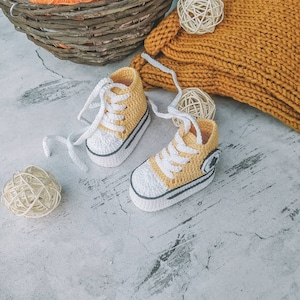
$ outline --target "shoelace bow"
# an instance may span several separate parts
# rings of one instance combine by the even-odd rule
[[[85,172],[89,171],[88,170],[87,166],[81,161],[75,152],[74,147],[83,143],[83,142],[94,134],[100,123],[105,127],[114,131],[120,132],[124,131],[124,127],[115,124],[115,121],[124,119],[123,114],[116,114],[116,111],[121,111],[126,108],[126,104],[118,104],[118,102],[126,100],[129,98],[130,94],[123,94],[119,95],[112,92],[113,88],[125,89],[127,86],[119,83],[115,83],[109,78],[105,78],[100,80],[91,93],[77,117],[78,120],[88,125],[88,126],[74,133],[71,133],[67,138],[56,135],[52,135],[44,137],[43,142],[43,147],[45,155],[49,157],[51,153],[47,143],[49,139],[53,139],[66,145],[67,146],[69,155],[72,160],[79,168]],[[89,109],[91,109],[99,107],[99,110],[92,123],[82,116]],[[100,99],[100,103],[93,103],[98,96]],[[108,96],[110,103],[105,100]]]

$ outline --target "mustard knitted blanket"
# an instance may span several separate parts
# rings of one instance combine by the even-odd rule
[[[176,72],[181,88],[198,87],[211,94],[227,96],[250,105],[275,117],[294,129],[300,132],[300,0],[224,0],[224,20],[216,28],[215,32],[202,35],[187,34],[181,27],[176,9],[160,23],[150,34],[145,41],[144,46],[147,53],[166,66]],[[158,87],[170,90],[176,90],[174,83],[170,74],[164,73],[151,65],[138,55],[132,60],[131,65],[139,71],[146,90]]]

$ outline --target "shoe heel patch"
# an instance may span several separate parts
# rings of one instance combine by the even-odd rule
[[[215,165],[218,163],[221,152],[221,150],[217,148],[213,151],[209,153],[209,154],[204,160],[200,168],[203,173],[209,173],[214,167],[215,169]]]

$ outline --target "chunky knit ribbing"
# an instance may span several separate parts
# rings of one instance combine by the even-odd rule
[[[186,33],[180,26],[176,10],[163,20],[150,34],[145,41],[145,51],[163,64],[176,72],[181,88],[198,87],[211,94],[223,95],[248,104],[277,118],[295,130],[300,131],[300,0],[253,0],[249,1],[241,0],[224,0],[224,21],[218,25],[214,33],[210,33],[203,35],[194,35]],[[145,89],[160,87],[170,90],[176,90],[171,76],[153,67],[138,55],[132,60],[131,65],[139,71],[142,78]]]

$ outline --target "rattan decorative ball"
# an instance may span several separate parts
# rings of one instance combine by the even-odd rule
[[[179,16],[179,20],[182,27],[185,31],[191,34],[201,34],[210,33],[214,32],[216,26],[223,20],[224,16],[224,3],[220,0],[179,0],[177,4],[177,11]]]
[[[45,216],[52,212],[59,204],[61,199],[61,186],[51,174],[40,168],[35,166],[28,166],[25,170],[14,174],[11,180],[6,183],[3,189],[1,199],[2,204],[10,211],[17,216],[25,216],[31,218],[36,218]]]
[[[198,88],[187,88],[182,91],[182,95],[176,107],[179,111],[186,112],[192,115],[196,119],[214,119],[216,108],[215,104],[213,100],[207,93],[202,90]],[[177,119],[178,118],[173,118],[173,122],[175,126],[179,127],[181,124],[181,120]]]

